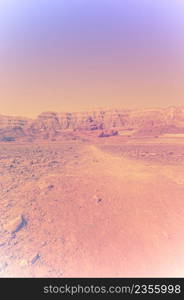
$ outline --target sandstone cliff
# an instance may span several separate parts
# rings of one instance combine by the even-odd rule
[[[151,136],[160,135],[164,133],[184,133],[184,107],[171,107],[167,108],[147,109],[121,110],[112,109],[106,110],[96,110],[89,112],[63,113],[49,112],[45,112],[41,114],[35,119],[20,118],[0,115],[0,141],[10,141],[22,139],[33,140],[37,138],[46,139],[50,139],[57,138],[64,135],[70,135],[74,132],[97,132],[97,136],[99,136],[100,132],[108,132],[114,132],[113,130],[122,133],[126,131],[130,131],[130,135],[139,136]]]

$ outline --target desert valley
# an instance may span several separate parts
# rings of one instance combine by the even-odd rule
[[[0,115],[0,209],[1,213],[0,224],[0,277],[107,277],[184,276],[184,243],[183,239],[184,227],[184,107],[170,107],[152,109],[96,110],[92,112],[68,113],[44,112],[35,119],[22,118]]]

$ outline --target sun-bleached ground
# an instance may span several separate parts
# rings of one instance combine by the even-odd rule
[[[0,144],[0,209],[1,213],[0,224],[0,276],[19,277],[95,277],[184,276],[184,260],[183,256],[184,246],[183,236],[184,232],[184,143],[179,141],[170,142],[156,139],[152,141],[141,140],[141,142],[132,141],[124,144],[118,144],[112,139],[105,139],[99,143],[72,143],[65,144],[59,143],[31,144]]]

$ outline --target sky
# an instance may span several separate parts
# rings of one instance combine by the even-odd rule
[[[179,106],[184,105],[184,0],[25,0],[0,0],[0,114],[34,117],[44,111],[79,111],[110,107],[121,108]]]

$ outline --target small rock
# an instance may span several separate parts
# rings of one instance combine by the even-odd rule
[[[51,190],[54,188],[54,184],[53,186],[52,184],[48,186],[48,189]]]
[[[35,264],[38,259],[40,259],[40,255],[38,253],[36,256],[35,255],[31,261],[31,264]]]
[[[93,199],[98,203],[100,203],[102,200],[103,199],[97,196],[94,196]]]
[[[23,215],[21,215],[17,217],[4,226],[5,230],[12,234],[14,234],[21,230],[21,229],[27,225],[27,222]]]

